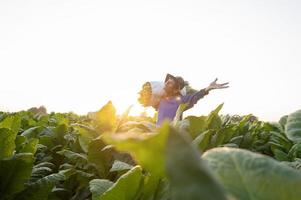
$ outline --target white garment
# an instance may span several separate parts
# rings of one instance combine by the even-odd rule
[[[165,82],[164,84],[164,82],[156,81],[151,81],[149,82],[151,86],[152,92],[151,98],[148,104],[148,106],[154,106],[158,105],[159,102],[161,98],[164,93]],[[179,92],[183,95],[186,95],[186,87],[185,87]]]

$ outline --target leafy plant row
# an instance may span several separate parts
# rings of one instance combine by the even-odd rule
[[[41,200],[45,199],[56,200],[60,199],[127,200],[141,200],[226,199],[299,199],[301,193],[299,189],[301,182],[301,111],[297,111],[287,116],[282,117],[278,122],[270,123],[260,121],[252,115],[240,116],[218,115],[223,105],[221,104],[207,116],[189,116],[180,121],[181,109],[173,123],[166,123],[159,127],[154,124],[152,118],[128,116],[128,111],[120,116],[116,115],[114,106],[110,102],[91,116],[81,116],[71,113],[52,113],[48,114],[29,111],[14,113],[0,112],[0,199],[33,199]]]

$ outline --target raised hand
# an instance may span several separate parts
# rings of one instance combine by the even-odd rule
[[[229,85],[229,82],[218,84],[217,81],[218,79],[217,78],[212,82],[210,84],[206,89],[208,91],[215,89],[222,89],[227,88],[229,87],[228,83]]]

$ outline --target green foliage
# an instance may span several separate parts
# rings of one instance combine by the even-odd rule
[[[117,123],[116,110],[111,101],[109,101],[106,105],[101,108],[96,114],[95,120],[97,129],[98,129],[101,131],[111,131],[115,129],[117,125]]]
[[[16,132],[13,132],[12,130],[5,128],[0,128],[0,159],[7,158],[12,156],[15,149],[15,146]]]
[[[108,189],[112,187],[114,183],[108,180],[104,179],[94,179],[89,182],[89,187],[92,194],[92,200],[97,200],[101,198],[102,194],[108,190]]]
[[[11,197],[19,192],[21,192],[25,187],[25,183],[29,180],[31,173],[33,165],[33,154],[29,153],[19,153],[10,158],[0,160],[0,191],[1,197],[0,199],[5,199]]]
[[[97,112],[84,116],[79,116],[73,113],[46,113],[27,111],[15,113],[0,113],[0,200],[26,199],[73,200],[101,199],[132,200],[224,199],[297,199],[300,195],[299,191],[301,168],[301,114],[300,110],[282,117],[278,122],[263,122],[251,115],[241,116],[219,115],[223,103],[206,116],[189,116],[181,120],[185,105],[179,107],[175,120],[158,127],[150,117],[138,117],[128,116],[129,109],[121,116],[117,116],[113,103],[109,102]]]
[[[160,177],[165,174],[164,162],[165,158],[164,152],[165,150],[165,146],[169,130],[169,126],[165,125],[160,128],[157,133],[144,133],[138,134],[130,132],[126,133],[120,133],[110,134],[104,135],[104,140],[108,143],[114,145],[117,150],[129,152],[144,169]],[[151,158],[155,158],[157,162],[154,162]]]
[[[125,174],[120,177],[108,190],[101,195],[99,199],[102,200],[132,200],[136,198],[139,193],[139,190],[141,186],[142,180],[142,170],[140,166],[136,166],[129,171]]]
[[[204,165],[200,158],[200,153],[195,149],[193,147],[188,140],[187,140],[175,130],[173,128],[169,135],[167,144],[166,163],[166,169],[169,181],[170,179],[171,195],[172,199],[176,200],[189,199],[193,200],[202,199],[211,200],[220,199],[218,200],[226,199],[224,192],[222,188],[214,179],[211,175],[208,170]]]
[[[202,157],[207,163],[218,179],[225,187],[229,193],[238,199],[253,200],[272,200],[276,199],[283,200],[289,199],[294,200],[300,199],[301,191],[298,186],[301,184],[301,173],[271,158],[245,150],[229,148],[215,148],[205,153]]]
[[[286,135],[291,141],[296,142],[301,142],[301,110],[299,110],[293,113],[288,116],[287,121],[285,127],[285,131]]]

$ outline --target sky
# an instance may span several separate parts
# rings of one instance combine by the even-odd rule
[[[259,1],[253,0],[237,1],[209,0],[205,1],[195,0],[180,1],[176,0],[129,1],[117,0],[104,1],[82,0],[24,0],[0,0],[0,111],[17,111],[36,106],[45,105],[49,111],[66,112],[72,111],[81,114],[97,110],[111,99],[120,114],[130,105],[134,104],[133,113],[142,111],[137,101],[137,93],[145,81],[163,81],[167,73],[181,76],[197,89],[202,89],[216,78],[221,82],[230,82],[230,88],[212,91],[184,115],[206,115],[218,105],[224,103],[221,114],[238,114],[243,115],[251,113],[263,120],[276,121],[282,116],[293,112],[301,108],[301,2],[297,0],[265,0]],[[152,108],[148,110],[149,114],[153,112]]]

